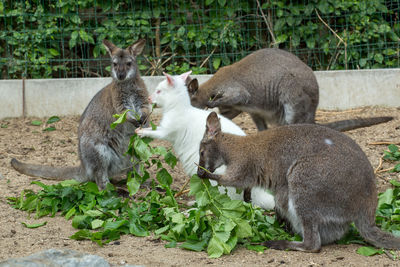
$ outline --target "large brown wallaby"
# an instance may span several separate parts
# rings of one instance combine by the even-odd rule
[[[58,180],[73,179],[82,182],[94,180],[100,189],[104,189],[110,177],[120,174],[132,165],[129,157],[125,153],[129,144],[130,136],[134,134],[135,129],[145,122],[149,113],[148,94],[145,84],[140,75],[136,61],[136,57],[142,52],[146,41],[142,39],[137,41],[126,49],[119,48],[105,39],[103,43],[111,58],[111,66],[112,82],[97,93],[90,102],[81,116],[78,131],[80,165],[75,167],[57,167],[37,165],[22,163],[15,159],[11,159],[11,164],[18,172],[28,175]],[[121,113],[128,109],[132,110],[127,113],[128,122],[118,126],[112,130],[109,125],[114,121],[113,114]]]
[[[321,245],[333,242],[341,238],[348,230],[350,223],[354,222],[362,237],[374,246],[392,249],[400,249],[400,240],[389,233],[381,231],[375,224],[375,214],[377,206],[377,192],[373,168],[361,148],[350,138],[344,134],[328,128],[312,124],[291,125],[278,127],[249,136],[237,136],[221,132],[219,119],[214,111],[207,117],[206,130],[200,145],[200,165],[210,172],[198,167],[198,176],[202,178],[213,179],[222,185],[240,188],[250,188],[257,186],[268,188],[275,196],[275,205],[277,213],[290,223],[294,231],[303,237],[303,242],[292,242],[284,240],[274,241],[268,241],[262,244],[277,249],[288,249],[315,252],[320,251]],[[221,165],[226,165],[226,171],[224,175],[218,175],[211,173]]]
[[[226,66],[220,69],[207,81],[199,86],[197,79],[191,80],[188,84],[188,89],[191,96],[191,102],[193,106],[200,108],[210,107],[211,108],[218,107],[223,116],[232,119],[242,112],[249,112],[259,131],[265,130],[270,126],[303,123],[315,123],[315,114],[319,99],[319,87],[313,71],[295,55],[280,49],[267,48],[256,51],[230,66]],[[389,121],[393,117],[376,117],[371,118],[347,120],[324,124],[324,126],[340,131],[345,131]]]

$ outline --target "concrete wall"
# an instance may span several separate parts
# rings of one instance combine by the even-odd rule
[[[400,69],[377,69],[379,70],[327,71],[319,71],[315,72],[320,88],[320,109],[345,109],[366,106],[400,107]],[[25,81],[25,116],[45,117],[55,115],[80,115],[93,96],[102,88],[110,82],[112,78],[88,78],[84,79],[37,79]],[[0,80],[0,118],[23,116],[22,80]],[[152,92],[156,86],[165,77],[160,76],[156,77],[143,77],[150,92]],[[212,75],[193,76],[199,79],[200,84],[209,79]]]

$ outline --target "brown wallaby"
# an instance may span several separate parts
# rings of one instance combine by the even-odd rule
[[[368,242],[377,247],[382,247],[390,249],[400,249],[400,238],[396,238],[391,234],[380,230],[375,223],[375,214],[377,206],[377,192],[373,168],[361,148],[350,138],[344,134],[322,126],[310,124],[291,125],[278,127],[249,136],[237,136],[221,132],[219,119],[214,111],[207,117],[206,130],[200,145],[200,160],[199,164],[210,172],[198,167],[198,176],[202,178],[213,179],[222,185],[240,188],[250,188],[257,186],[269,189],[275,196],[275,205],[277,213],[290,223],[294,231],[303,237],[303,242],[292,242],[283,240],[275,241],[268,241],[262,244],[277,249],[288,249],[315,252],[320,251],[321,245],[333,242],[341,238],[347,231],[351,222],[354,222],[362,237]],[[211,173],[221,165],[226,165],[226,171],[224,175],[218,175]]]
[[[295,55],[280,49],[268,48],[256,51],[230,66],[226,66],[220,69],[207,81],[199,87],[197,79],[191,80],[188,84],[188,89],[191,96],[191,102],[193,106],[200,108],[210,107],[211,108],[218,107],[223,116],[232,119],[242,112],[249,112],[259,131],[264,130],[271,126],[301,123],[315,123],[315,114],[319,99],[319,87],[313,71]],[[376,117],[372,118],[347,120],[324,124],[324,126],[340,131],[345,131],[389,121],[393,117]]]
[[[142,52],[146,41],[142,39],[134,43],[126,49],[121,49],[105,39],[103,43],[111,57],[112,64],[111,66],[112,82],[97,93],[90,102],[81,116],[78,130],[80,166],[72,167],[57,167],[37,165],[22,163],[15,159],[11,159],[11,164],[18,172],[28,175],[59,180],[72,179],[82,182],[94,180],[100,189],[104,189],[110,177],[120,174],[132,165],[129,157],[125,153],[129,144],[130,136],[134,134],[135,129],[145,122],[149,113],[148,94],[145,84],[140,75],[136,61],[136,57]],[[128,109],[132,110],[127,113],[128,123],[121,124],[112,130],[109,125],[114,121],[113,114],[121,113]]]

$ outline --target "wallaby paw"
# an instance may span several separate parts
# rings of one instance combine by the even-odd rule
[[[266,241],[262,243],[262,245],[268,247],[272,249],[280,250],[284,250],[288,248],[287,243],[287,241],[283,240],[273,240],[269,241]]]

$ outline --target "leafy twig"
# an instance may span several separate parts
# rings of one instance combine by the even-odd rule
[[[211,172],[205,168],[201,166],[195,162],[194,164],[198,167],[202,169],[208,173],[211,174]]]

